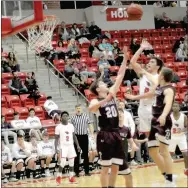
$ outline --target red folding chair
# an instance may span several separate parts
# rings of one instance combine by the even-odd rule
[[[181,81],[186,80],[188,75],[186,71],[181,71],[177,72],[177,75],[180,77]]]
[[[31,98],[26,98],[30,95],[28,94],[24,94],[20,95],[20,101],[21,99],[22,106],[26,107],[30,108],[29,107],[33,108],[35,105],[35,103],[33,99]]]
[[[8,84],[2,84],[1,87],[1,95],[10,95],[10,90],[8,86]]]
[[[48,120],[42,120],[41,123],[44,128],[46,128],[49,135],[50,136],[54,136],[55,134],[55,124],[54,120],[50,119]]]
[[[40,106],[36,106],[34,107],[35,113],[35,115],[41,120],[45,120],[45,114],[43,108]]]
[[[186,85],[186,81],[180,81],[182,82],[178,82],[177,85],[177,89],[179,93],[187,92],[188,88],[187,83]]]
[[[85,89],[87,90],[84,90],[85,95],[88,100],[91,101],[93,99],[97,98],[97,96],[92,93],[89,89]]]
[[[19,118],[22,119],[27,119],[29,115],[29,113],[28,108],[24,107],[15,107],[12,109],[16,110],[14,111],[19,113]]]
[[[43,106],[45,102],[47,97],[46,97],[45,93],[40,93],[40,97],[41,96],[38,100],[38,106]]]
[[[8,107],[8,106],[5,96],[1,96],[1,107],[9,108]]]
[[[11,81],[13,77],[12,73],[2,73],[2,79],[4,84],[5,84],[9,83],[10,79]]]
[[[17,76],[23,81],[25,81],[27,76],[27,73],[25,72],[17,72]]]
[[[14,110],[11,108],[2,108],[2,115],[6,116],[5,117],[5,119],[8,123],[9,122],[14,119]]]
[[[176,71],[185,71],[186,69],[186,63],[184,62],[176,62],[174,63]]]
[[[21,102],[19,96],[15,95],[7,95],[5,96],[7,101],[10,108],[19,107],[21,107]]]

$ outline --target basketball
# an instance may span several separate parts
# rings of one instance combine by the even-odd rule
[[[137,4],[131,4],[127,9],[128,19],[131,20],[140,20],[143,14],[143,10],[141,6]]]

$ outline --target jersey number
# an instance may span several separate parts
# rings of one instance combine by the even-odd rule
[[[166,137],[165,135],[166,139],[166,140],[170,140],[171,136],[171,131],[169,130],[164,131],[166,132]]]
[[[117,117],[117,111],[115,107],[113,106],[109,107],[107,107],[105,108],[106,112],[106,114],[108,118]]]
[[[149,88],[145,88],[144,93],[148,93],[149,92]]]
[[[66,140],[68,143],[69,139],[69,136],[66,136]]]

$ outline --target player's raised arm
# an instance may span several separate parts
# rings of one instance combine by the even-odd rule
[[[137,61],[142,53],[143,51],[144,50],[148,48],[150,48],[151,45],[146,41],[143,41],[140,46],[140,47],[131,59],[130,62],[134,70],[137,74],[142,74],[142,66],[141,68],[140,64],[137,63]]]
[[[110,93],[114,96],[116,96],[116,94],[118,91],[124,77],[125,72],[127,65],[127,58],[128,60],[127,53],[127,47],[124,47],[123,51],[124,53],[124,57],[123,62],[118,72],[118,74],[116,80],[114,84],[110,89]]]

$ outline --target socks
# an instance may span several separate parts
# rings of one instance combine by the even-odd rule
[[[130,158],[130,161],[133,161],[134,160],[134,156],[133,158]]]
[[[16,174],[16,179],[20,180],[21,171],[17,171]]]
[[[26,169],[26,177],[29,178],[30,178],[30,169]]]
[[[173,181],[173,177],[172,174],[166,174],[166,180],[170,181],[171,183]]]
[[[41,169],[41,174],[45,174],[45,170],[42,166]]]

